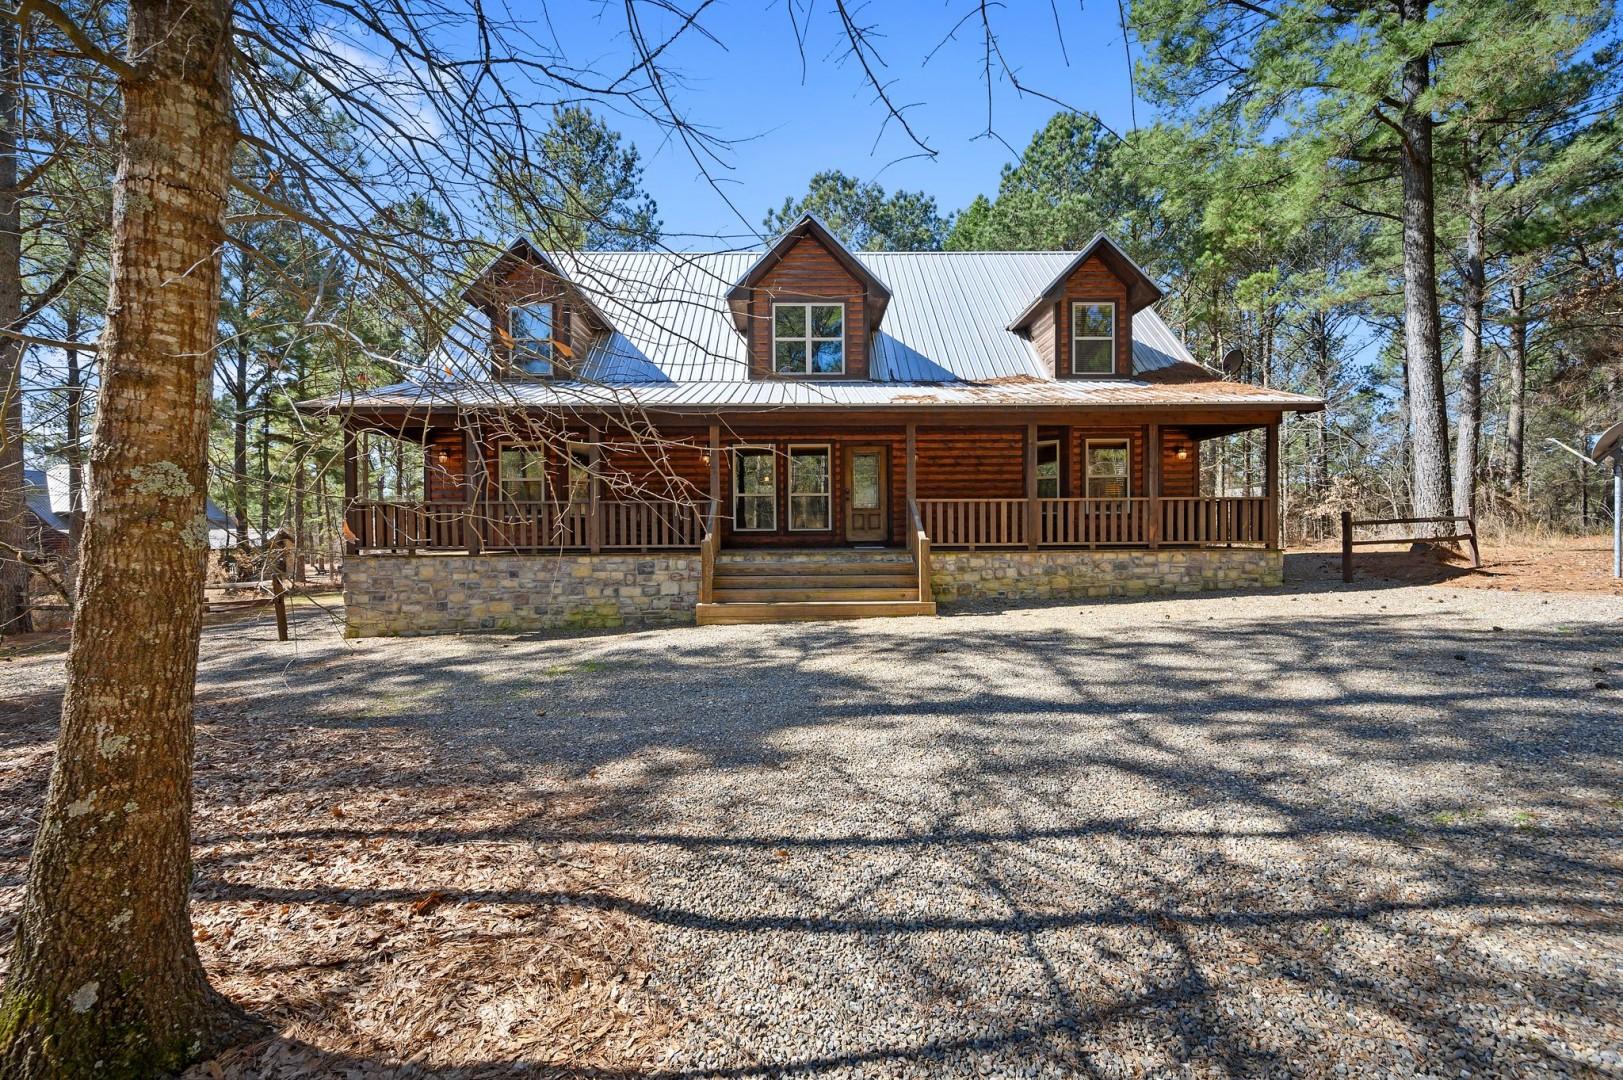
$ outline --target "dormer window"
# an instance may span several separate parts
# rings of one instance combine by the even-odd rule
[[[845,372],[844,304],[774,304],[773,309],[773,372],[784,375],[812,375],[841,374]]]
[[[556,305],[551,302],[514,305],[509,314],[512,343],[512,369],[518,373],[539,376],[551,376],[554,372]]]
[[[1073,374],[1112,374],[1115,369],[1115,302],[1074,302],[1071,306],[1071,370]]]

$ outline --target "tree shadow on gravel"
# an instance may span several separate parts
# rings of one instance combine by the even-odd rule
[[[199,798],[216,806],[199,833],[198,902],[284,912],[403,912],[433,898],[450,910],[510,910],[519,921],[595,913],[651,940],[654,994],[681,1015],[680,1056],[659,1066],[566,1070],[562,1076],[966,1073],[1035,1065],[1074,1075],[1131,1075],[1188,1068],[1215,1076],[1283,1071],[1606,1071],[1623,1036],[1620,897],[1619,633],[1599,622],[1500,630],[1385,611],[1351,589],[1287,619],[1201,621],[1202,604],[1160,621],[1149,602],[1120,604],[1120,623],[1073,625],[1056,609],[866,624],[684,629],[578,639],[490,637],[351,644],[309,633],[291,648],[244,635],[212,638],[200,682]],[[565,860],[607,852],[630,876],[575,890],[427,877],[381,887],[324,870],[322,861],[367,845],[453,860],[512,844]],[[554,1074],[521,1054],[420,1071],[422,1075]],[[292,886],[258,867],[301,858],[309,871]],[[282,809],[262,826],[254,814],[270,798]],[[383,813],[331,812],[370,799]],[[343,1067],[387,1067],[363,1053]]]

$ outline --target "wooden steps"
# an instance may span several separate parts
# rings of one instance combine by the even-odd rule
[[[700,624],[753,623],[935,614],[934,602],[919,595],[916,565],[907,553],[888,551],[841,550],[821,552],[725,552],[716,562],[712,584],[713,602],[698,604],[695,619]]]

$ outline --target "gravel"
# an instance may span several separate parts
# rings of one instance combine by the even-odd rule
[[[446,762],[478,762],[481,776],[591,808],[534,838],[568,851],[614,853],[635,881],[558,901],[626,915],[652,956],[649,988],[675,1022],[654,1075],[702,1076],[1623,1075],[1623,755],[1623,602],[1615,597],[1336,585],[1244,594],[961,611],[944,618],[678,629],[593,636],[483,636],[346,643],[308,615],[291,646],[251,633],[211,630],[201,677],[201,700],[243,700],[277,721],[419,730]],[[6,665],[42,687],[61,677],[55,660]]]

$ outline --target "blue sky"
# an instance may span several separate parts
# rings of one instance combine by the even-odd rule
[[[885,62],[886,87],[920,136],[938,152],[933,158],[906,157],[919,151],[884,111],[848,50],[835,8],[823,0],[806,17],[804,0],[794,0],[806,39],[804,71],[786,0],[724,0],[706,9],[702,24],[720,43],[689,33],[671,53],[668,64],[682,79],[675,96],[691,121],[737,143],[724,155],[730,168],[714,169],[727,198],[708,185],[688,151],[649,120],[599,105],[644,155],[646,185],[656,199],[671,246],[699,248],[742,242],[769,208],[803,192],[812,173],[832,167],[891,188],[921,189],[935,196],[944,211],[963,207],[979,192],[994,193],[1001,167],[1014,156],[1004,143],[987,136],[987,97],[981,24],[973,0],[854,0],[854,19],[875,29],[873,44]],[[1001,49],[1021,82],[1125,131],[1133,124],[1128,68],[1116,3],[1076,0],[1012,0],[990,11]],[[571,0],[550,9],[550,27],[568,56],[604,71],[629,53],[622,6]],[[1018,151],[1058,108],[1053,102],[1021,93],[994,67],[992,82],[992,128]],[[653,13],[640,8],[650,40],[662,36]],[[1150,110],[1140,101],[1137,120],[1147,122]],[[954,40],[942,42],[965,15]]]

